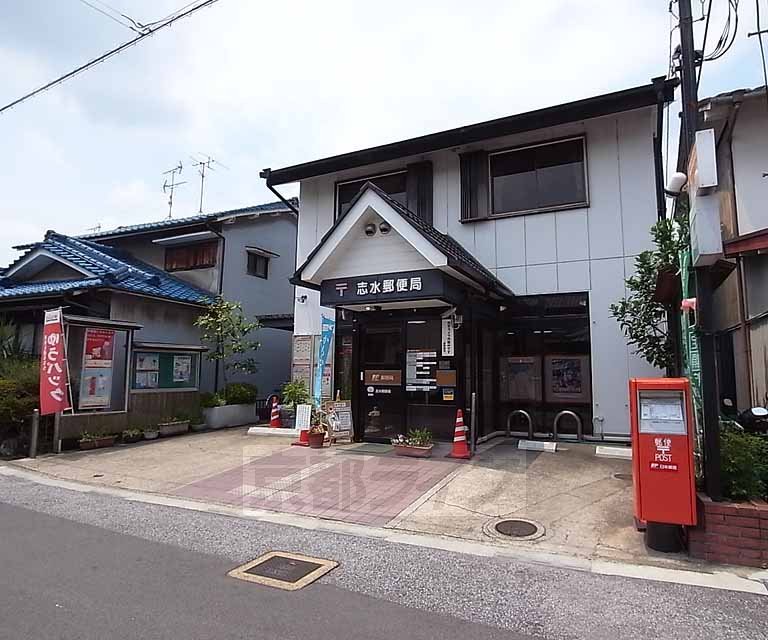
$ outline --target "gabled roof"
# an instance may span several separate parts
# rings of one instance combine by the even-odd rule
[[[439,231],[416,215],[406,207],[395,200],[373,183],[367,182],[359,191],[344,214],[339,217],[298,269],[292,279],[292,283],[302,286],[314,286],[302,280],[302,272],[333,234],[342,222],[354,209],[357,202],[369,191],[373,191],[435,248],[447,258],[447,265],[499,296],[504,297],[513,295],[511,291],[491,272],[485,267],[468,251],[452,237]]]
[[[6,277],[0,278],[0,299],[49,296],[74,291],[103,288],[193,304],[206,304],[213,300],[213,294],[181,280],[157,268],[138,260],[126,252],[118,249],[101,245],[84,239],[74,238],[49,231],[43,242],[34,244],[5,270]],[[72,265],[86,275],[81,279],[40,282],[14,282],[10,277],[16,269],[34,259],[41,254],[52,256]]]
[[[678,83],[677,79],[667,80],[663,77],[657,77],[648,84],[563,104],[460,127],[440,132],[273,170],[265,169],[262,173],[269,185],[278,185],[343,170],[475,143],[490,139],[621,112],[671,102],[674,98],[674,90]]]
[[[108,239],[187,227],[218,221],[224,218],[282,212],[287,212],[291,210],[283,203],[279,201],[241,208],[180,218],[174,218],[139,224],[122,226],[112,229],[78,236],[79,238],[95,240],[104,240]],[[288,198],[289,202],[298,207],[298,198]]]

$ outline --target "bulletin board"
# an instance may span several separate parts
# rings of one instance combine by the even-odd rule
[[[196,389],[198,385],[198,364],[199,354],[188,352],[161,352],[137,351],[133,353],[132,389],[137,390],[172,389]]]

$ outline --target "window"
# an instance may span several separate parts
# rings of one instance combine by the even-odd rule
[[[170,272],[174,271],[198,269],[214,267],[216,265],[217,247],[217,242],[208,242],[199,244],[175,247],[167,247],[165,254],[165,270]]]
[[[407,171],[402,171],[398,172],[379,176],[368,177],[348,182],[337,183],[337,217],[343,216],[349,208],[352,201],[361,189],[367,182],[371,182],[385,192],[395,200],[404,206],[407,206]]]
[[[499,215],[520,213],[543,210],[587,206],[584,139],[577,138],[496,153],[489,155],[489,162],[492,214]]]
[[[250,275],[265,279],[269,278],[268,277],[269,257],[253,252],[248,252],[247,257],[247,273]]]

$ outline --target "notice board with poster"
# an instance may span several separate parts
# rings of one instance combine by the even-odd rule
[[[537,402],[542,400],[542,361],[540,356],[503,356],[499,359],[500,395],[500,401],[505,402],[515,401],[524,402]]]
[[[331,431],[330,436],[336,439],[351,439],[353,432],[352,406],[350,401],[336,401],[331,404]]]
[[[115,330],[96,328],[86,328],[84,336],[82,364],[78,402],[78,409],[100,409],[109,408],[111,404],[113,369],[113,359],[115,336]]]
[[[131,386],[133,390],[174,389],[196,389],[198,385],[198,372],[199,354],[187,352],[159,351],[135,351],[133,357],[132,382]]]
[[[438,355],[436,351],[432,350],[419,350],[409,349],[406,353],[406,391],[432,391],[437,390],[437,377]]]
[[[544,358],[545,380],[545,398],[547,402],[558,403],[590,403],[592,398],[591,393],[591,380],[590,359],[589,355],[549,355]]]

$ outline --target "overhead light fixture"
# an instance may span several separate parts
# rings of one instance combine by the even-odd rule
[[[411,320],[406,323],[410,324],[425,324],[426,322],[426,320]]]
[[[375,224],[371,222],[372,223],[367,223],[364,228],[365,235],[368,237],[373,237],[376,233],[377,228]]]
[[[386,235],[390,233],[391,229],[391,227],[388,222],[384,221],[382,221],[379,225],[379,230],[382,235]]]
[[[374,308],[370,306],[366,306],[365,309],[365,311],[372,311],[373,309]]]

